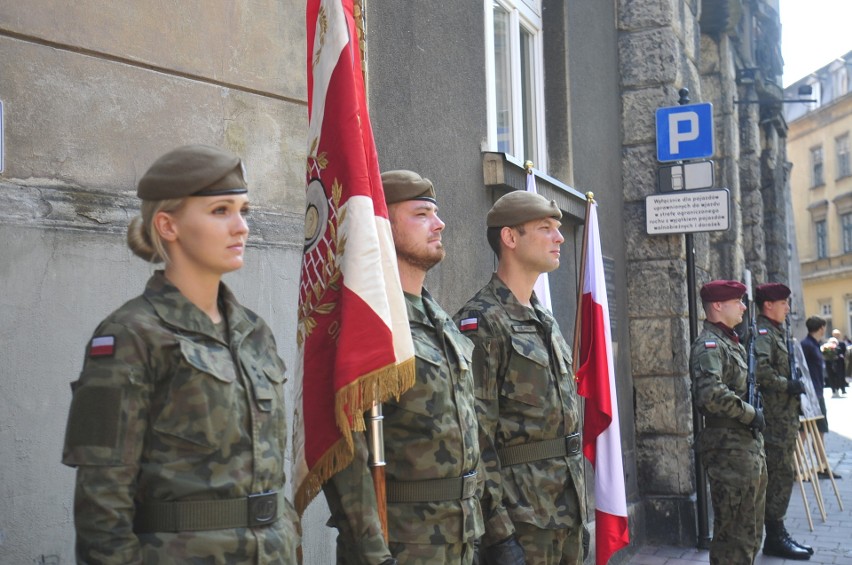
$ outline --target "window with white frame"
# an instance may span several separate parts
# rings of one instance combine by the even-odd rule
[[[852,335],[852,299],[847,299],[847,324],[846,335],[848,336]]]
[[[825,337],[830,337],[830,332],[833,327],[832,318],[832,311],[831,302],[827,300],[819,303],[820,315],[826,322],[826,328],[829,335]]]
[[[852,213],[846,213],[841,216],[841,222],[843,246],[843,253],[852,253]]]
[[[815,238],[817,259],[821,259],[827,257],[827,229],[826,220],[820,220],[815,222]]]
[[[506,153],[522,160],[533,160],[537,169],[547,170],[545,142],[544,110],[543,41],[541,11],[541,0],[485,0],[486,58],[486,88],[488,115],[488,132],[487,141],[489,150]]]
[[[839,98],[848,92],[848,73],[845,64],[832,72],[832,84],[834,91],[834,97]]]
[[[852,175],[852,163],[850,163],[849,140],[849,134],[845,134],[837,138],[836,138],[837,170],[837,178],[841,178]]]
[[[823,150],[822,146],[818,146],[811,149],[811,169],[812,173],[811,184],[812,187],[820,186],[824,184],[823,155]]]

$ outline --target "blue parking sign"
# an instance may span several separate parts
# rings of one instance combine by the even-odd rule
[[[712,109],[712,103],[700,103],[656,109],[657,161],[666,162],[713,157],[714,152],[714,139]]]

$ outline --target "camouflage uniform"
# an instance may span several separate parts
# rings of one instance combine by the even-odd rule
[[[762,396],[766,428],[764,432],[765,447],[769,481],[767,487],[765,517],[766,521],[783,520],[790,500],[795,477],[793,456],[799,425],[800,396],[787,394],[787,390],[790,374],[785,329],[760,314],[757,321],[758,333],[754,348],[757,362],[757,379]]]
[[[132,299],[105,319],[94,334],[108,344],[105,350],[90,344],[80,379],[72,385],[73,392],[62,462],[77,469],[75,513],[78,563],[209,563],[295,563],[299,537],[296,512],[282,495],[262,497],[271,518],[265,526],[247,527],[248,495],[284,489],[284,464],[287,434],[283,387],[286,372],[270,330],[258,316],[239,305],[224,283],[218,292],[228,326],[218,328],[159,272],[151,277],[142,296]],[[217,501],[194,517],[183,514],[170,526],[163,526],[159,512],[176,510],[170,501],[180,501],[178,511],[204,505],[187,501]],[[228,506],[227,516],[235,516],[233,524],[221,526],[223,504]]]
[[[528,563],[581,563],[585,508],[585,489],[578,435],[576,439],[576,453],[514,464],[502,464],[498,452],[507,448],[548,440],[557,440],[580,431],[581,423],[576,385],[571,372],[571,353],[554,318],[533,295],[531,308],[521,304],[495,273],[490,282],[468,301],[454,318],[475,343],[474,362],[475,391],[481,431],[482,461],[485,473],[485,482],[482,500],[485,531],[481,546],[488,547],[514,534],[520,539]],[[541,530],[550,530],[550,544],[541,544]]]
[[[470,363],[473,347],[470,341],[460,334],[449,317],[424,289],[421,298],[406,294],[407,311],[416,355],[416,384],[398,399],[383,403],[385,448],[387,467],[389,545],[384,544],[378,524],[374,490],[369,471],[366,441],[363,434],[355,434],[356,453],[354,462],[333,477],[323,488],[332,516],[329,524],[339,529],[337,563],[354,565],[377,564],[392,555],[404,564],[472,564],[474,543],[483,533],[481,507],[475,494],[478,478],[472,474],[479,466],[479,450]],[[461,499],[422,502],[392,502],[394,485],[438,479],[456,479],[469,475],[467,496]]]
[[[698,409],[705,417],[705,428],[699,436],[696,448],[708,475],[714,514],[714,533],[710,549],[710,564],[753,564],[762,538],[767,475],[762,435],[755,437],[748,425],[754,418],[756,409],[744,400],[747,395],[747,364],[745,349],[721,328],[705,320],[702,332],[691,347],[690,368],[694,401]]]

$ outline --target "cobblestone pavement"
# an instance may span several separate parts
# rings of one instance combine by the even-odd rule
[[[810,529],[800,488],[795,484],[785,524],[793,538],[814,547],[815,553],[808,562],[788,560],[758,554],[755,565],[790,565],[796,563],[843,565],[852,565],[852,387],[848,398],[832,398],[829,390],[825,396],[830,433],[825,436],[826,453],[833,470],[844,478],[834,481],[844,507],[841,511],[831,480],[819,480],[827,518],[823,521],[816,502],[813,485],[804,482],[805,494],[813,523],[813,531]],[[708,550],[665,546],[642,546],[627,563],[633,565],[691,565],[709,563]]]

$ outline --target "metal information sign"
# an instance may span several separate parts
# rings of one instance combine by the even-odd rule
[[[673,193],[654,195],[646,197],[646,233],[650,235],[676,233],[687,233],[717,231],[724,231],[730,228],[730,194],[727,188],[720,189],[684,191]]]
[[[714,150],[714,137],[712,104],[708,103],[695,104],[658,108],[656,114],[657,160],[663,162],[667,162],[712,157]]]
[[[713,188],[714,178],[713,161],[698,161],[662,166],[658,168],[658,188],[660,192],[670,192],[682,190]]]

